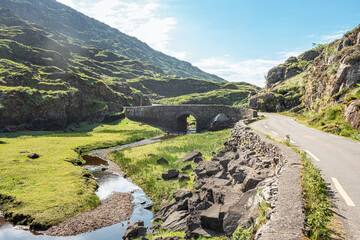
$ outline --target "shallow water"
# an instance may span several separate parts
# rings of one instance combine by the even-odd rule
[[[100,200],[107,198],[112,192],[124,192],[131,193],[134,198],[133,202],[135,205],[132,215],[129,221],[134,222],[141,220],[145,222],[145,226],[151,227],[152,225],[151,218],[152,220],[153,215],[152,211],[145,209],[153,204],[151,200],[148,198],[143,190],[129,180],[117,174],[107,170],[108,162],[96,157],[86,155],[82,158],[87,162],[82,166],[86,169],[92,172],[99,185],[99,187],[96,193]],[[117,240],[121,239],[126,230],[128,225],[128,221],[125,221],[87,233],[68,237],[53,237],[44,235],[40,235],[20,226],[14,226],[7,221],[0,214],[0,240],[42,240],[48,239],[81,240],[115,239]],[[130,146],[133,144],[128,144],[125,146]],[[146,142],[151,140],[142,140]]]

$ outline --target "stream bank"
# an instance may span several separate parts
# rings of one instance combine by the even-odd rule
[[[95,179],[99,185],[96,194],[102,202],[100,206],[90,211],[80,214],[57,225],[43,232],[37,232],[29,231],[29,228],[25,226],[14,226],[0,215],[0,239],[14,240],[27,239],[31,240],[56,239],[60,237],[67,240],[80,239],[92,240],[99,239],[119,239],[125,232],[130,222],[144,221],[146,227],[151,227],[153,214],[148,208],[152,206],[152,202],[146,195],[142,189],[124,177],[125,175],[121,170],[119,166],[108,159],[107,155],[114,151],[118,151],[127,148],[141,146],[151,144],[168,138],[175,137],[175,135],[165,135],[120,146],[92,151],[83,157],[86,162],[82,167],[92,172]]]

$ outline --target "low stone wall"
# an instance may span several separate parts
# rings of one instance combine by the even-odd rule
[[[257,239],[301,239],[302,230],[305,216],[302,212],[302,199],[300,183],[300,158],[290,149],[286,149],[280,144],[274,143],[261,134],[253,131],[248,127],[239,122],[232,130],[231,136],[225,144],[225,148],[216,156],[209,161],[200,161],[194,171],[196,191],[180,190],[173,193],[176,201],[165,207],[155,214],[154,220],[163,220],[163,229],[169,229],[175,231],[185,231],[187,238],[202,236],[210,237],[221,234],[225,234],[229,236],[239,227],[247,228],[255,225],[260,212],[259,207],[269,206],[265,214],[268,221],[261,227],[256,236]]]

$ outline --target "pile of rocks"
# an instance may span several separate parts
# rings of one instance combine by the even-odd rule
[[[188,238],[201,236],[210,237],[223,234],[230,235],[240,226],[247,228],[255,223],[259,213],[258,207],[259,203],[266,202],[270,205],[270,212],[274,206],[277,190],[277,177],[281,170],[285,160],[279,148],[270,143],[265,142],[255,133],[248,128],[239,123],[233,128],[231,136],[225,144],[225,148],[216,156],[209,161],[199,161],[194,171],[196,175],[195,180],[195,192],[188,190],[179,190],[174,192],[175,202],[171,203],[156,213],[153,220],[163,222],[162,228],[174,231],[185,231]]]

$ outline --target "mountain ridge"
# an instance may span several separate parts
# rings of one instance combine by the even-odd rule
[[[87,16],[69,7],[54,0],[35,0],[30,2],[29,0],[0,0],[0,5],[4,8],[9,8],[19,17],[26,20],[57,31],[63,34],[78,40],[87,45],[92,45],[104,49],[108,49],[132,59],[138,59],[159,67],[169,75],[176,75],[182,77],[190,77],[220,82],[226,82],[225,80],[213,74],[207,73],[185,61],[180,60],[162,53],[151,48],[145,43],[103,23],[93,18]]]

